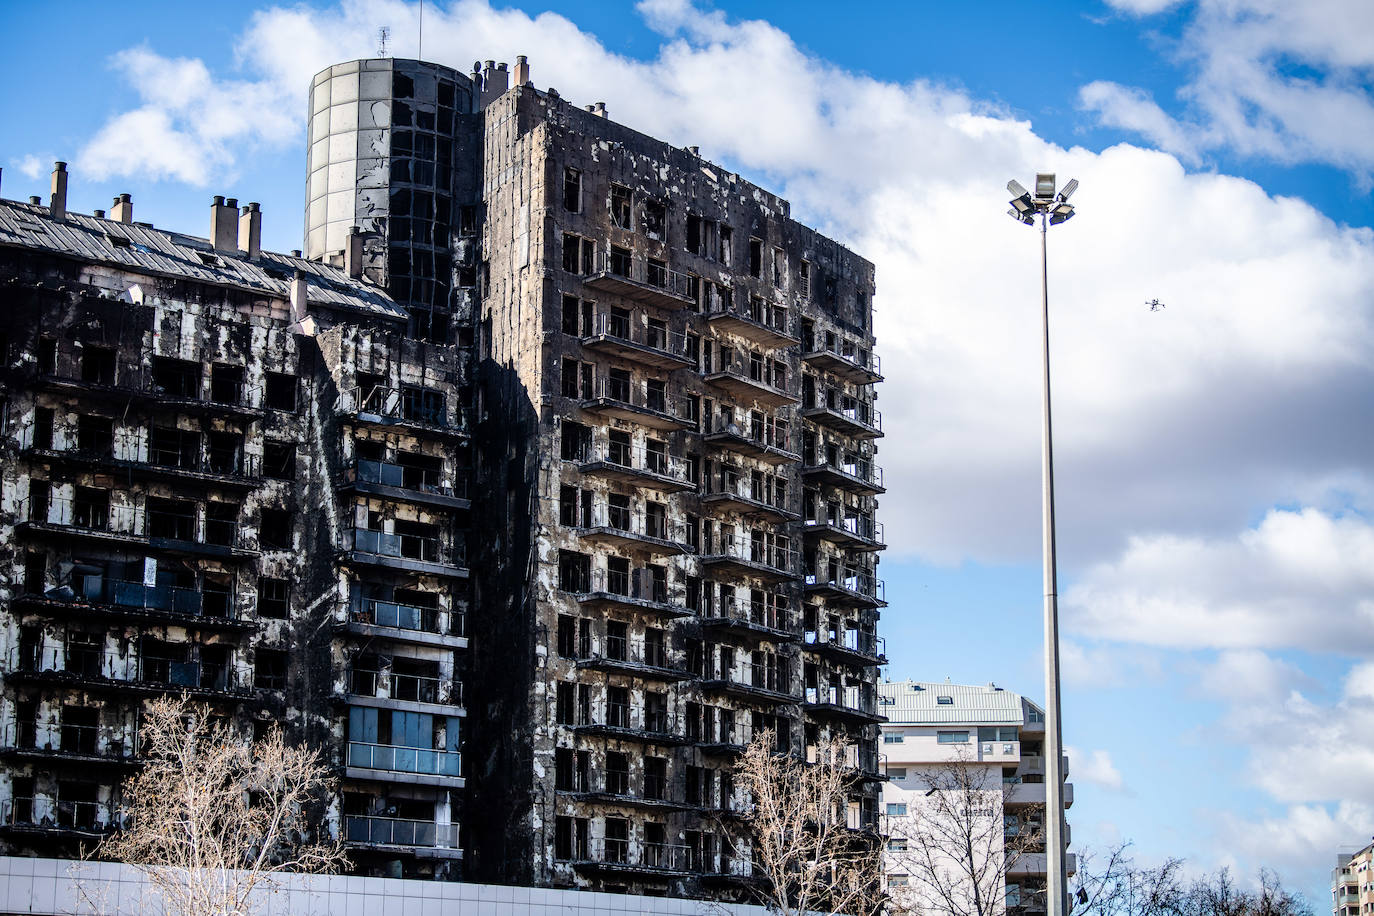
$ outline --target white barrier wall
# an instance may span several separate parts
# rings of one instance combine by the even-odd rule
[[[255,896],[254,916],[505,916],[624,916],[631,913],[646,916],[765,916],[767,910],[758,906],[729,906],[700,901],[535,888],[415,880],[315,875],[282,875],[274,887]],[[145,878],[133,867],[115,863],[79,863],[68,860],[0,856],[0,913],[51,916],[98,913],[107,916],[154,916],[161,912],[160,902]],[[78,892],[78,879],[87,897]]]

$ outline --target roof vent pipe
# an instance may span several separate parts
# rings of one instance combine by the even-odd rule
[[[104,219],[106,215],[106,211],[102,209],[93,209],[93,216],[98,219]]]
[[[250,259],[257,259],[261,253],[261,215],[260,204],[256,202],[251,202],[241,209],[238,225],[238,248]]]
[[[66,219],[67,207],[67,197],[68,175],[65,162],[56,161],[54,167],[51,178],[51,194],[49,206],[51,217],[56,220]]]
[[[123,193],[114,198],[109,214],[111,219],[123,223],[128,224],[132,222],[132,204],[131,195],[127,193]]]

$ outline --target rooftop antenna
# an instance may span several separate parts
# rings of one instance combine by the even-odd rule
[[[418,48],[417,59],[423,60],[423,19],[424,1],[420,0],[419,5],[419,23]]]
[[[390,28],[384,26],[378,29],[378,56],[382,58],[388,57],[388,44],[390,36]]]

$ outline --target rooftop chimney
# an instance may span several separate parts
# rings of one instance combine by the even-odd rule
[[[351,226],[348,237],[345,252],[345,269],[350,277],[354,279],[361,279],[363,275],[364,259],[364,240],[360,228],[356,226]]]
[[[106,211],[102,209],[93,209],[93,216],[98,219],[104,219],[106,216]]]
[[[607,112],[606,103],[604,102],[596,102],[594,108],[594,112],[598,117],[607,118]]]
[[[227,202],[223,196],[216,195],[212,202],[210,236],[209,240],[215,250],[225,252],[237,252],[237,235],[235,221],[237,214],[237,200]]]
[[[29,203],[32,205],[41,205],[41,197],[34,195],[29,196]]]
[[[54,165],[51,180],[51,196],[49,206],[52,218],[58,220],[65,219],[67,211],[67,193],[68,175],[65,162],[57,161]]]
[[[290,282],[289,291],[290,314],[292,325],[297,327],[303,333],[311,333],[309,329],[313,324],[308,311],[308,285],[304,271],[297,270]]]
[[[127,193],[123,193],[114,199],[113,203],[109,212],[109,219],[127,224],[132,223],[132,204],[131,195]]]
[[[497,65],[493,60],[487,60],[484,64],[481,75],[480,107],[484,108],[509,89],[509,72],[505,63]]]
[[[242,208],[239,218],[238,229],[238,248],[250,259],[255,259],[259,257],[261,252],[261,217],[260,204],[256,202],[251,202]]]
[[[515,86],[524,86],[530,84],[530,69],[526,55],[520,55],[516,57],[513,78],[513,82]]]

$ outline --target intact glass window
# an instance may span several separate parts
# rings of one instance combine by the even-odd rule
[[[959,731],[941,731],[937,733],[937,739],[939,744],[955,744],[968,743],[970,735],[969,731],[965,730]]]

